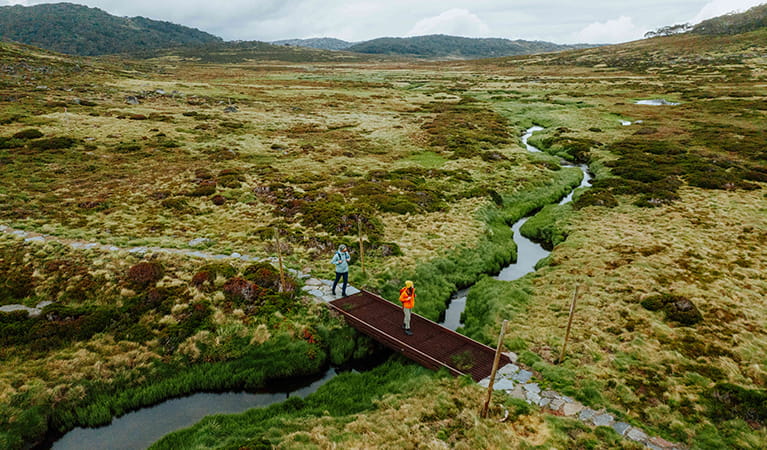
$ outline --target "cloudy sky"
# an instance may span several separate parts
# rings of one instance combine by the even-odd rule
[[[664,26],[685,23],[697,23],[708,18],[734,11],[743,11],[767,0],[474,0],[164,0],[68,0],[73,3],[96,7],[116,16],[142,16],[157,20],[163,20],[197,28],[229,40],[252,40],[271,41],[290,38],[333,37],[349,41],[358,41],[387,36],[413,36],[431,34],[446,34],[471,37],[500,37],[512,39],[541,40],[559,43],[616,43],[639,39],[648,31]],[[56,2],[29,0],[0,0],[0,5],[30,5]]]

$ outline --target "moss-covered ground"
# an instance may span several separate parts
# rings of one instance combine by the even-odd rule
[[[403,279],[412,278],[420,289],[418,312],[437,319],[450,292],[481,279],[469,296],[464,333],[491,344],[503,319],[511,320],[506,343],[552,387],[668,439],[701,448],[760,448],[767,439],[765,428],[767,253],[767,178],[764,31],[726,38],[680,36],[575,52],[472,62],[432,63],[347,62],[203,64],[168,58],[147,62],[75,60],[4,44],[0,48],[5,69],[0,85],[0,224],[75,240],[96,241],[121,247],[144,245],[244,253],[261,257],[276,257],[276,231],[285,265],[327,279],[332,251],[341,241],[353,248],[352,282],[392,298]],[[1,312],[0,443],[11,448],[34,442],[48,430],[100,423],[128,409],[199,389],[260,387],[271,378],[307,374],[370,352],[371,344],[302,296],[298,279],[280,288],[275,268],[236,262],[214,264],[186,257],[72,250],[64,245],[27,243],[0,235],[0,304],[53,302],[38,319]],[[360,394],[359,404],[322,408],[322,397],[273,407],[270,422],[254,428],[225,417],[205,421],[197,431],[169,436],[169,446],[215,445],[217,433],[232,437],[220,446],[257,448],[266,443],[293,447],[450,445],[458,448],[547,446],[595,448],[630,446],[608,430],[596,430],[499,398],[515,414],[504,424],[477,418],[478,388],[395,363],[373,373],[339,378],[326,388],[346,394],[382,375],[417,380]],[[537,272],[511,284],[482,277],[516,257],[507,224],[552,202],[580,181],[577,169],[562,169],[556,156],[526,153],[518,137],[533,124],[547,127],[530,141],[559,157],[590,164],[595,184],[567,206],[546,208],[523,232],[548,240],[553,250]],[[581,291],[566,359],[557,362],[574,286]],[[680,103],[675,106],[636,105],[636,100],[659,98]],[[365,239],[365,274],[361,269],[357,241],[361,229]],[[281,369],[270,372],[268,360],[280,353]]]

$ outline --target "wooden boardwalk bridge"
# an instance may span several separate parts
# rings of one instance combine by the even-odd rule
[[[494,349],[444,327],[417,314],[413,314],[411,321],[412,336],[406,335],[402,327],[403,319],[402,308],[372,293],[363,290],[355,294],[329,302],[330,307],[344,315],[350,325],[384,345],[429,368],[435,370],[444,367],[454,375],[470,375],[476,382],[488,377],[491,373],[495,353]],[[511,362],[508,356],[501,354],[500,367]]]

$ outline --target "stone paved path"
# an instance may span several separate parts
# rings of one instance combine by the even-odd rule
[[[641,429],[625,422],[616,420],[614,416],[603,410],[594,410],[587,407],[575,400],[551,390],[543,390],[534,378],[532,372],[523,368],[517,362],[517,355],[512,352],[507,353],[513,362],[498,369],[492,389],[506,391],[511,397],[523,400],[530,404],[537,406],[554,414],[577,419],[590,426],[608,426],[621,436],[632,441],[642,444],[651,449],[658,450],[685,449],[686,447],[665,440],[656,436],[650,436]],[[479,384],[485,387],[489,385],[490,377],[480,381]]]
[[[493,389],[505,391],[514,398],[520,399],[557,415],[574,418],[590,426],[608,426],[621,436],[655,450],[681,450],[687,448],[656,436],[652,437],[639,428],[622,421],[618,421],[610,414],[602,410],[593,410],[571,398],[550,390],[543,390],[534,378],[534,374],[517,363],[517,355],[510,351],[509,356],[513,362],[502,367],[497,371]],[[177,254],[206,259],[225,259],[230,258],[253,262],[263,260],[236,252],[229,255],[213,254],[191,249],[176,249],[153,247],[136,247],[125,249],[109,245],[63,239],[53,236],[13,229],[4,225],[0,225],[0,233],[9,234],[30,243],[58,242],[69,246],[74,249],[96,249],[108,252],[126,251],[137,254],[154,253],[164,253]],[[337,290],[337,295],[332,294],[332,280],[321,280],[295,270],[288,269],[293,275],[306,280],[303,291],[312,296],[318,301],[326,303],[340,297],[340,286]],[[0,307],[0,311],[5,312],[25,310],[32,316],[39,316],[43,308],[52,302],[41,302],[34,309],[23,305],[7,305]],[[360,291],[349,284],[346,292],[350,295]],[[485,387],[489,386],[489,377],[478,383]],[[190,246],[199,245],[199,240],[192,240]],[[266,261],[277,263],[276,258],[270,258]]]

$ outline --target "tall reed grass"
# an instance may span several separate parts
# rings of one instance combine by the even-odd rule
[[[581,182],[583,174],[579,168],[567,168],[556,172],[550,181],[516,193],[503,196],[503,205],[499,207],[488,207],[479,213],[487,229],[481,239],[474,248],[465,247],[436,259],[390,277],[379,284],[378,289],[384,297],[396,302],[401,284],[407,279],[414,280],[417,290],[417,296],[415,312],[432,320],[438,320],[443,316],[447,301],[456,290],[470,285],[486,274],[496,274],[506,265],[516,260],[517,256],[510,225],[521,218],[541,208],[562,198]]]

